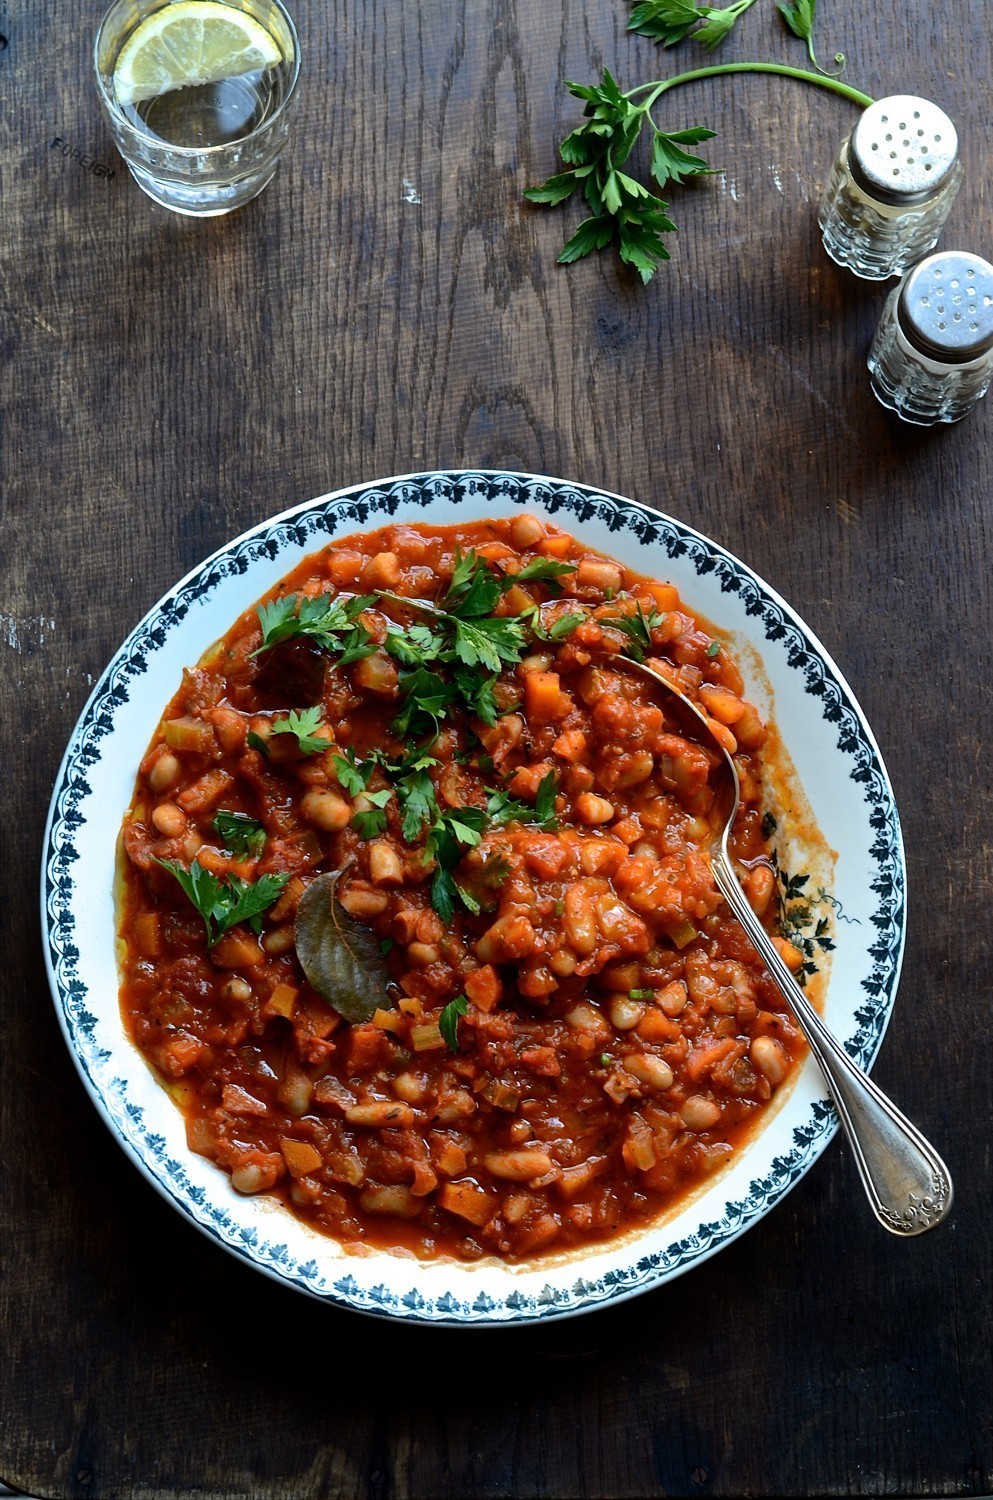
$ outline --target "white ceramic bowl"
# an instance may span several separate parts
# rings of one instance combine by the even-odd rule
[[[558,479],[490,471],[458,471],[405,476],[337,492],[263,523],[206,560],[163,598],[123,643],[94,690],[69,743],[52,798],[43,855],[42,910],[50,981],[61,1025],[83,1081],[117,1141],[168,1200],[217,1243],[274,1278],[329,1303],[413,1322],[460,1325],[517,1324],[582,1313],[659,1285],[720,1250],[772,1209],[819,1156],[837,1126],[821,1076],[809,1058],[784,1102],[727,1170],[656,1226],[609,1245],[529,1264],[424,1262],[386,1252],[348,1253],[269,1199],[237,1195],[225,1173],[187,1149],[182,1116],[124,1033],[118,1002],[113,894],[116,832],[131,796],[139,760],[186,667],[302,558],[337,537],[398,521],[441,525],[527,510],[549,518],[587,543],[649,575],[674,582],[688,605],[726,634],[746,669],[753,651],[762,669],[750,688],[761,698],[771,688],[777,725],[820,825],[837,855],[830,904],[842,914],[825,1005],[828,1022],[863,1068],[872,1064],[894,1001],[905,936],[905,873],[898,815],[885,769],[864,717],[834,663],[791,608],[743,564],[699,533],[643,504]]]

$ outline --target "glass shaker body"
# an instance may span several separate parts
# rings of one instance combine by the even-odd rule
[[[922,262],[889,294],[868,357],[871,387],[878,400],[909,423],[926,426],[959,421],[977,404],[993,380],[993,267],[982,259],[959,252],[944,252]]]
[[[883,280],[903,273],[934,248],[962,182],[956,130],[945,114],[930,102],[905,95],[879,101],[864,112],[853,132],[841,143],[818,214],[824,247],[831,258],[864,279]]]

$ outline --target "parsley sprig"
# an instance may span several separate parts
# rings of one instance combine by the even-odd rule
[[[431,624],[417,622],[404,628],[392,622],[387,627],[385,648],[399,664],[399,682],[403,703],[393,728],[401,739],[433,737],[454,708],[461,708],[491,727],[499,715],[494,689],[501,671],[519,663],[533,636],[537,605],[519,615],[498,616],[491,613],[517,583],[540,582],[555,590],[560,578],[576,570],[574,564],[543,557],[532,558],[517,574],[499,572],[473,549],[466,553],[456,550],[454,570],[448,589],[437,603],[405,598],[383,590],[380,598],[429,615]]]
[[[651,177],[658,188],[718,171],[683,148],[713,137],[713,130],[698,126],[675,132],[662,131],[650,113],[661,96],[676,86],[706,78],[733,73],[768,73],[804,81],[839,94],[864,109],[874,102],[871,97],[831,76],[777,63],[742,62],[710,65],[623,91],[607,69],[599,85],[566,84],[571,94],[585,102],[584,122],[564,139],[559,148],[565,170],[548,178],[544,184],[526,189],[524,196],[533,203],[552,207],[562,204],[580,189],[590,212],[557,256],[560,263],[569,264],[616,241],[620,256],[647,284],[662,261],[671,257],[661,236],[676,231],[666,203],[640,181],[622,170],[646,126],[651,137]]]
[[[628,637],[626,648],[628,654],[635,660],[641,662],[652,648],[652,631],[663,623],[664,618],[652,606],[647,614],[641,601],[637,599],[635,611],[631,614],[624,614],[608,617],[600,617],[601,624],[620,631]]]
[[[204,921],[209,946],[213,948],[224,934],[237,924],[246,923],[255,933],[260,930],[262,913],[276,901],[290,878],[288,874],[264,874],[253,883],[246,882],[235,876],[227,876],[222,880],[206,869],[194,858],[188,870],[175,861],[158,859],[157,863],[174,876]]]

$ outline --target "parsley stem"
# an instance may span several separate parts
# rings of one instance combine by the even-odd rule
[[[838,94],[865,109],[875,102],[871,97],[834,77],[778,63],[741,62],[711,65],[679,74],[671,78],[639,85],[624,94],[624,98],[631,100],[636,95],[651,89],[648,99],[637,107],[647,115],[658,98],[673,87],[713,76],[738,73],[768,73],[789,77],[812,84]]]

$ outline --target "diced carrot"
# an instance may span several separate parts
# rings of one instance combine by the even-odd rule
[[[315,1147],[309,1143],[282,1136],[280,1142],[281,1151],[291,1176],[298,1179],[315,1171],[321,1167],[323,1159]]]
[[[176,800],[186,813],[201,813],[215,805],[220,799],[234,784],[234,776],[218,767],[207,772],[179,794]]]
[[[503,985],[495,967],[491,965],[484,965],[465,976],[463,985],[466,996],[479,1009],[485,1012],[492,1012],[502,999]]]
[[[149,959],[162,957],[162,943],[161,924],[159,914],[153,910],[139,913],[134,922],[133,931],[135,945],[142,956]]]
[[[212,949],[212,958],[221,967],[234,969],[260,966],[265,960],[265,955],[257,937],[241,928],[235,927],[225,934]]]
[[[267,914],[267,919],[275,923],[280,923],[295,913],[297,905],[305,887],[305,882],[295,874],[288,882],[277,901],[269,910]]]
[[[263,1008],[263,1015],[268,1018],[279,1017],[290,1019],[294,1013],[299,992],[297,987],[281,982],[276,985]]]
[[[547,536],[538,544],[537,551],[546,556],[560,558],[564,557],[571,547],[571,539],[566,533],[553,535]]]
[[[678,590],[673,584],[657,582],[650,582],[640,585],[643,591],[651,595],[660,611],[667,612],[679,609],[680,600]]]
[[[197,1063],[204,1050],[202,1043],[193,1036],[180,1032],[163,1045],[159,1051],[159,1061],[162,1071],[173,1077],[181,1076]]]
[[[684,1065],[685,1076],[695,1083],[718,1062],[736,1048],[737,1044],[735,1038],[731,1037],[709,1045],[691,1049]]]
[[[660,1010],[649,1006],[635,1027],[636,1034],[644,1040],[653,1042],[675,1040],[680,1034],[678,1025]]]
[[[560,680],[558,672],[534,671],[526,674],[524,686],[525,711],[529,720],[541,722],[562,718],[569,710],[570,700],[561,690]]]
[[[386,1042],[385,1034],[372,1024],[363,1024],[352,1027],[350,1038],[350,1059],[352,1066],[361,1071],[373,1068],[385,1060],[388,1054],[384,1049]]]
[[[586,749],[587,742],[585,734],[580,729],[566,730],[556,738],[552,746],[552,753],[571,763],[579,760],[583,755]]]
[[[488,1195],[475,1182],[447,1182],[438,1195],[438,1201],[444,1209],[480,1227],[488,1222],[493,1212],[493,1205]]]

